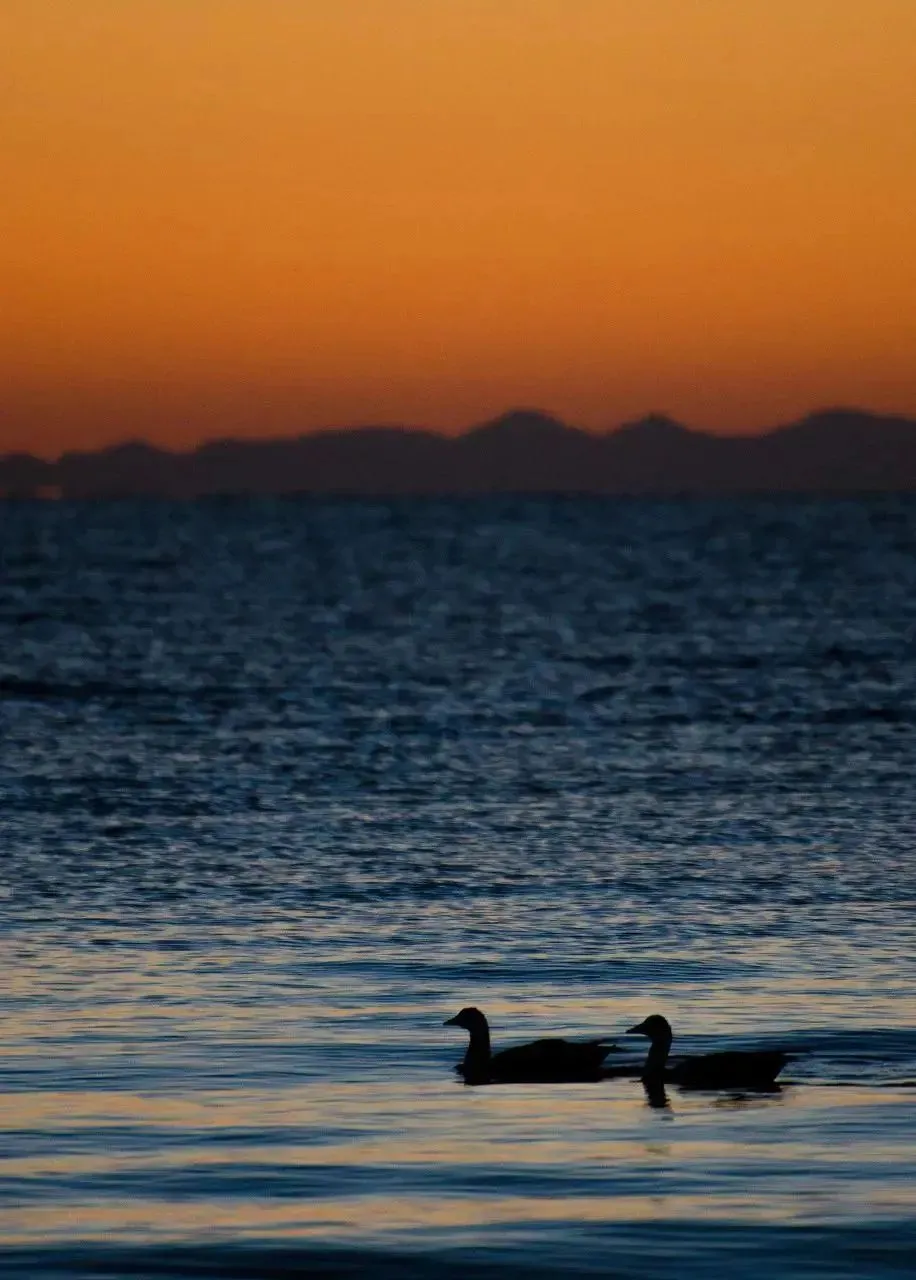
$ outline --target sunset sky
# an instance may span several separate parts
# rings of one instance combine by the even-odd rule
[[[519,404],[540,406],[584,427],[604,428],[654,409],[714,430],[755,430],[834,403],[916,414],[916,0],[1,0],[0,14],[0,448],[49,453],[139,436],[180,447],[213,435],[294,432],[333,425],[396,422],[455,430]]]

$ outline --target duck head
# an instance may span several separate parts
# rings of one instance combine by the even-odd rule
[[[651,1015],[642,1022],[628,1029],[625,1035],[637,1034],[646,1036],[653,1045],[660,1044],[670,1045],[673,1035],[671,1027],[667,1019],[660,1015]]]
[[[471,1032],[487,1029],[487,1020],[481,1011],[475,1007],[465,1007],[455,1016],[445,1021],[443,1025],[461,1027]]]

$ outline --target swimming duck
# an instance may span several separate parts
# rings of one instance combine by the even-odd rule
[[[485,1015],[476,1007],[465,1007],[456,1016],[445,1021],[444,1026],[460,1026],[469,1032],[469,1044],[463,1060],[456,1069],[468,1083],[507,1082],[568,1082],[597,1080],[603,1077],[601,1065],[605,1057],[615,1046],[605,1041],[573,1042],[558,1038],[544,1038],[491,1054],[489,1026]]]
[[[651,1042],[642,1075],[643,1082],[658,1086],[670,1081],[685,1089],[708,1090],[731,1089],[772,1089],[776,1078],[789,1060],[789,1055],[781,1050],[743,1051],[727,1051],[687,1058],[672,1066],[666,1065],[673,1037],[671,1026],[662,1015],[652,1015],[625,1033],[645,1035]]]

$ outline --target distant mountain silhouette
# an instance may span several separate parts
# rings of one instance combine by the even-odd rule
[[[9,496],[31,496],[54,483],[53,476],[55,465],[44,460],[22,453],[13,453],[0,457],[0,495]]]
[[[0,457],[0,496],[85,498],[141,496],[185,497],[240,493],[269,494],[300,492],[323,494],[384,495],[505,492],[564,492],[620,494],[727,494],[780,491],[842,493],[877,491],[916,491],[916,420],[840,408],[824,410],[756,437],[724,437],[693,430],[657,414],[602,434],[581,431],[535,409],[516,409],[453,439],[418,429],[369,427],[266,440],[216,440],[184,453],[172,452],[141,442],[129,442],[95,452],[70,452],[51,462],[20,453]]]

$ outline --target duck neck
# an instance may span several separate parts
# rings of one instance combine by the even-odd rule
[[[662,1032],[652,1039],[645,1063],[643,1074],[643,1079],[659,1079],[663,1076],[664,1070],[670,1051],[672,1037],[670,1032]]]
[[[489,1030],[487,1024],[484,1022],[469,1029],[469,1042],[464,1061],[465,1068],[478,1070],[489,1065],[491,1051]]]

